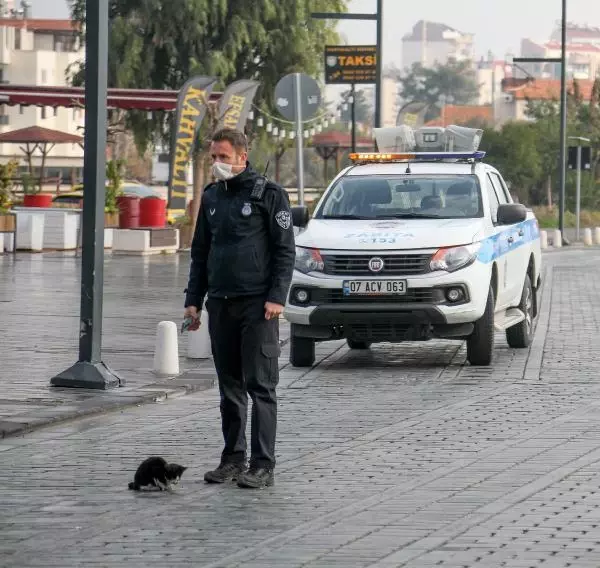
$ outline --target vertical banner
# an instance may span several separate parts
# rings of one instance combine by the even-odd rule
[[[187,176],[188,166],[198,130],[205,116],[208,101],[216,80],[214,77],[197,76],[188,80],[180,90],[178,98],[171,150],[168,191],[168,208],[173,213],[185,214],[187,191]]]
[[[405,125],[415,129],[422,127],[425,122],[425,118],[430,106],[428,103],[414,101],[406,104],[399,111],[396,122],[396,126]]]
[[[250,80],[239,80],[229,85],[226,89],[221,98],[219,106],[217,129],[224,128],[232,128],[244,131],[245,124],[252,106],[252,103],[260,83]]]

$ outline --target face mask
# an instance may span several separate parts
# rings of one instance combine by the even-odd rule
[[[214,177],[218,180],[228,180],[234,177],[235,175],[232,170],[233,165],[220,162],[214,162],[212,165],[212,172]]]

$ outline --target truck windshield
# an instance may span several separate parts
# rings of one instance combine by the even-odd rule
[[[369,176],[347,176],[339,179],[315,214],[315,218],[330,219],[367,219],[416,218],[445,219],[482,217],[483,213],[480,186],[476,175],[422,175],[410,174],[390,176],[379,175]]]

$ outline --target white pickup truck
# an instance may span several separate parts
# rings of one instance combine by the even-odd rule
[[[538,311],[538,294],[541,283],[541,254],[538,224],[531,210],[514,202],[499,171],[481,161],[486,153],[477,151],[483,131],[452,126],[445,128],[425,128],[413,132],[409,128],[375,129],[379,153],[351,155],[352,165],[340,172],[323,194],[310,221],[306,207],[293,207],[294,226],[299,227],[295,269],[284,314],[291,325],[291,365],[301,367],[313,365],[315,357],[315,342],[345,338],[351,349],[368,349],[372,343],[418,341],[438,338],[467,341],[467,360],[473,365],[491,365],[493,358],[495,330],[504,330],[509,346],[523,349],[530,344]]]

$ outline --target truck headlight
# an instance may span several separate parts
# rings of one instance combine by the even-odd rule
[[[300,247],[296,247],[295,269],[305,274],[312,272],[323,272],[324,268],[324,262],[318,249]]]
[[[480,249],[480,242],[468,245],[439,249],[434,255],[430,263],[430,267],[432,271],[436,271],[441,270],[449,272],[453,272],[468,266],[474,262]]]

